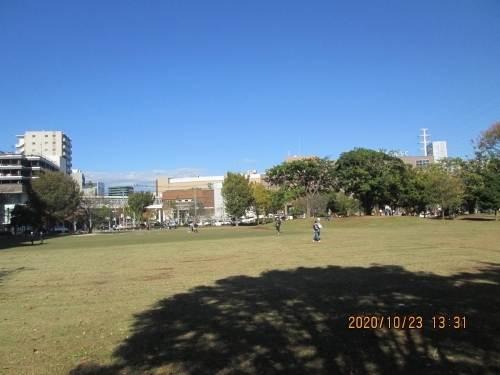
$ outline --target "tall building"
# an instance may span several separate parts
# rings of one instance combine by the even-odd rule
[[[64,133],[60,131],[28,131],[23,135],[17,135],[19,141],[16,147],[20,154],[41,156],[52,161],[57,165],[61,171],[65,172],[68,176],[71,175],[72,161],[72,146],[71,139]]]
[[[447,148],[446,141],[435,141],[433,142],[429,142],[426,147],[427,147],[427,155],[431,155],[434,156],[434,161],[437,162],[441,159],[446,158],[448,157],[447,152]]]
[[[25,156],[27,155],[0,152],[0,194],[4,195],[5,201],[0,206],[0,214],[3,224],[10,224],[10,213],[16,204],[24,204],[27,199],[28,185],[30,179],[34,177],[36,173],[43,173],[46,171],[59,171],[59,166],[46,158],[35,155]]]

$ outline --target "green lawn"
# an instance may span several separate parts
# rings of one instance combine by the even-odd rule
[[[488,220],[437,220],[408,217],[366,217],[337,219],[323,223],[322,243],[313,243],[312,220],[284,221],[279,236],[270,224],[258,227],[199,227],[199,233],[188,233],[187,229],[50,237],[41,245],[0,237],[0,374],[94,374],[395,374],[500,374],[500,222]],[[359,323],[382,328],[356,328]],[[457,316],[460,328],[453,328]]]

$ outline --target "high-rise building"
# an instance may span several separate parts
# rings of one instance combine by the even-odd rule
[[[448,157],[447,152],[447,148],[446,141],[432,141],[434,142],[430,142],[426,145],[427,149],[427,155],[431,155],[434,156],[434,161],[437,162],[441,159],[446,158]]]
[[[71,139],[64,133],[60,131],[28,131],[23,135],[17,135],[19,141],[16,147],[19,151],[19,153],[27,156],[32,155],[42,156],[43,157],[50,160],[59,166],[60,170],[68,175],[71,175],[72,162],[72,146]]]

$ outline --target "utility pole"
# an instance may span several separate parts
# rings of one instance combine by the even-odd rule
[[[423,141],[418,143],[422,143],[424,147],[419,149],[424,151],[424,156],[428,156],[427,153],[427,145],[429,142],[427,141],[427,137],[431,135],[430,134],[426,134],[426,130],[429,130],[426,128],[419,129],[423,131],[423,134],[418,136],[423,137]]]
[[[196,196],[196,188],[193,188],[194,194],[194,218],[196,222],[197,213],[197,209],[196,205],[197,207]]]

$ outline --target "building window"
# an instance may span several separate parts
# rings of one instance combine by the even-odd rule
[[[37,142],[32,142],[32,145],[35,145],[36,143]]]
[[[416,160],[416,166],[426,166],[430,164],[429,160],[425,159],[423,160]]]
[[[32,135],[32,138],[36,137],[36,135]]]
[[[45,135],[46,139],[48,136],[49,135]]]

